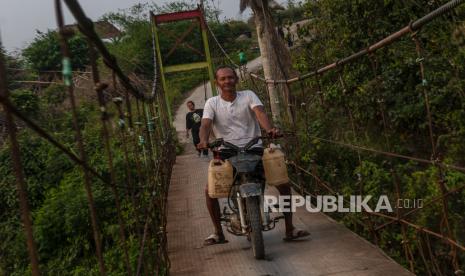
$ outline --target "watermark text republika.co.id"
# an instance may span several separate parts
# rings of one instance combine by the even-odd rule
[[[423,199],[391,199],[386,195],[380,195],[377,199],[370,195],[363,196],[359,195],[352,195],[348,196],[338,195],[320,195],[316,196],[286,195],[272,196],[274,195],[264,195],[264,208],[265,212],[295,212],[297,207],[303,207],[309,212],[315,213],[318,212],[339,212],[343,213],[366,212],[393,212],[396,208],[398,209],[423,208]]]

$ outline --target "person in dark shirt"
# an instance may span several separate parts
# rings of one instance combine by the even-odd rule
[[[198,149],[197,150],[197,145],[200,141],[199,134],[199,130],[201,125],[201,121],[203,114],[203,109],[195,109],[195,105],[193,101],[188,101],[187,106],[190,111],[186,115],[186,137],[189,138],[189,131],[191,131],[194,147],[196,147],[197,151],[198,151],[198,156],[201,156],[202,151]],[[203,156],[207,157],[208,155],[208,149],[204,149],[203,152]]]

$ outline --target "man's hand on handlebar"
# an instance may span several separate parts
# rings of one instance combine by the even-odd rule
[[[274,127],[270,129],[267,132],[268,137],[272,138],[276,138],[282,135],[280,130],[278,128]]]
[[[201,141],[198,145],[197,143],[197,149],[201,150],[208,149],[208,143],[206,142]]]

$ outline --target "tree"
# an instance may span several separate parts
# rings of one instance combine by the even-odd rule
[[[0,55],[4,55],[3,56],[5,63],[6,69],[7,67],[6,73],[7,85],[10,92],[21,87],[20,83],[14,81],[27,80],[34,77],[29,73],[21,69],[24,67],[22,61],[18,57],[8,54],[0,43]]]
[[[276,27],[272,17],[270,6],[271,1],[255,0],[240,0],[240,11],[243,12],[248,6],[253,10],[259,46],[261,53],[265,79],[287,79],[292,73],[292,64],[290,52],[286,47],[283,40],[279,36],[276,30]],[[289,92],[287,87],[279,87],[272,84],[268,84],[268,88],[272,115],[274,123],[281,122],[280,99],[284,99],[287,103]]]
[[[23,50],[22,54],[32,69],[39,71],[56,70],[60,70],[61,68],[62,59],[57,32],[50,30],[44,33],[37,30],[37,35],[31,44]],[[69,45],[71,53],[71,60],[74,69],[84,69],[88,62],[88,50],[86,41],[81,36],[74,36],[69,41]]]

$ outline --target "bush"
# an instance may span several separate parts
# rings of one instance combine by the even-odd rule
[[[13,91],[12,91],[10,96],[11,100],[19,110],[30,117],[36,117],[39,113],[39,98],[36,94],[29,90],[23,89],[17,89]]]
[[[67,96],[66,86],[65,86],[61,84],[51,84],[51,85],[44,89],[42,93],[43,93],[43,98],[47,104],[54,106],[61,105],[66,98]]]

